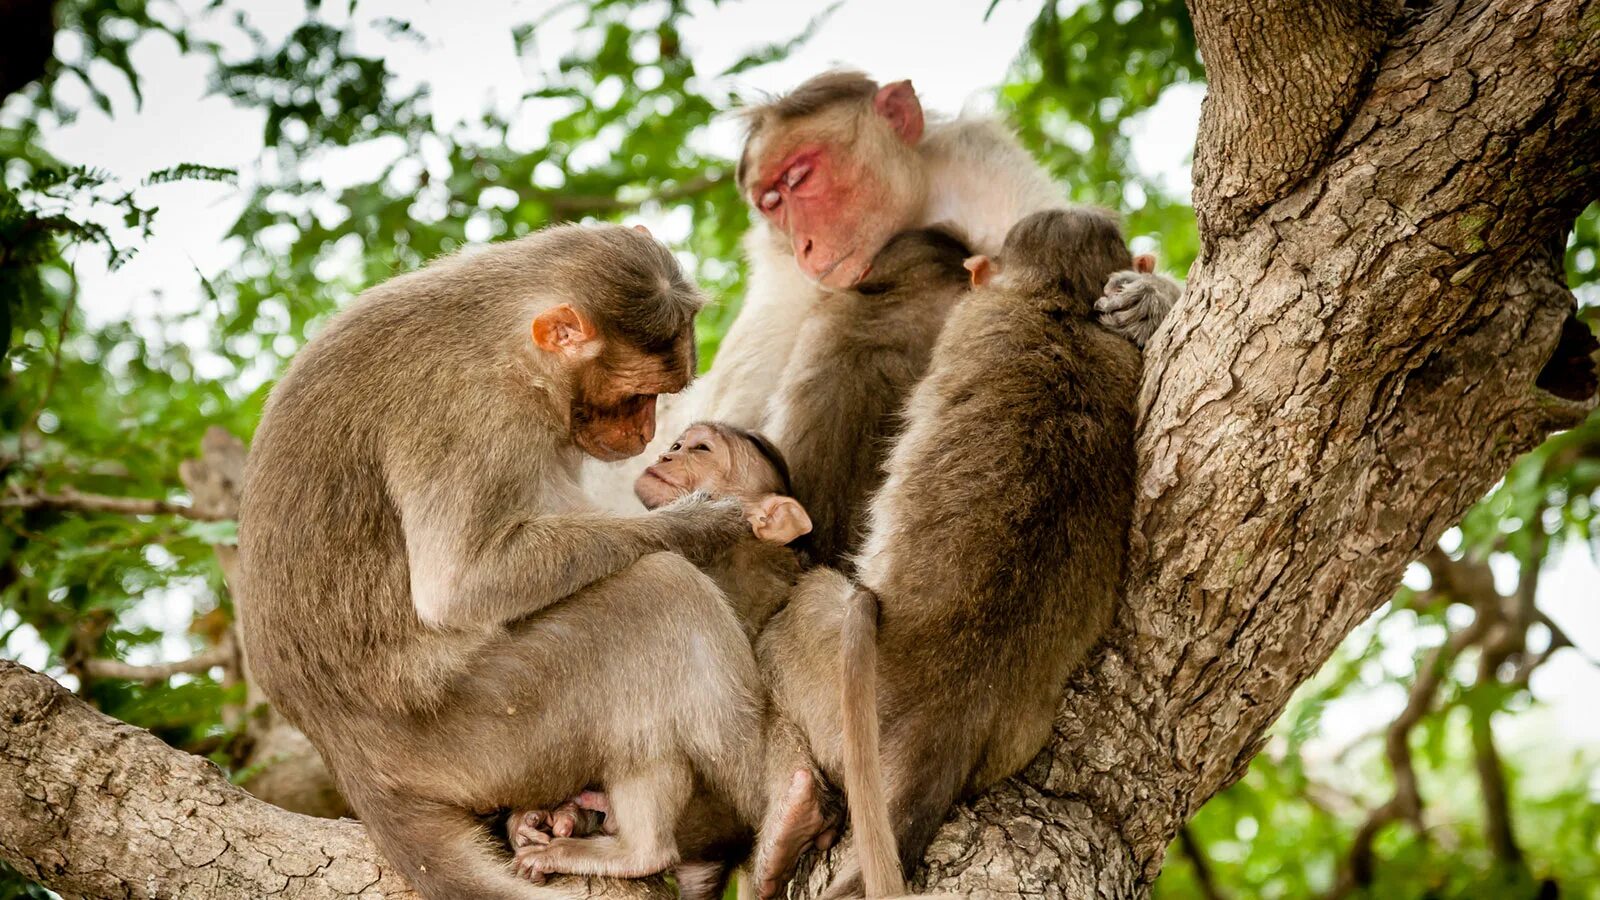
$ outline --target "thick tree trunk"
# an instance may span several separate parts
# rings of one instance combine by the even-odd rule
[[[1240,776],[1294,689],[1311,676],[1350,629],[1390,596],[1402,571],[1526,450],[1593,409],[1592,357],[1583,332],[1563,331],[1573,307],[1554,249],[1600,184],[1600,0],[1381,2],[1374,0],[1192,0],[1191,9],[1211,80],[1197,151],[1195,200],[1203,245],[1185,299],[1150,349],[1139,444],[1142,485],[1133,522],[1128,600],[1097,656],[1072,682],[1050,747],[1020,776],[958,811],[931,848],[919,884],[944,891],[1053,897],[1144,897],[1159,870],[1166,845],[1201,803]],[[401,895],[355,824],[290,817],[227,787],[206,765],[90,711],[40,677],[0,663],[0,796],[0,855],[43,883],[86,896],[258,895],[285,884],[284,896]],[[828,857],[794,891],[809,896],[834,862]],[[614,892],[658,890],[649,884],[605,887]]]

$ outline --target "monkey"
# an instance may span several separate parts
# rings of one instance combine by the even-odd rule
[[[616,814],[615,832],[586,840],[552,839],[517,849],[517,871],[536,878],[555,873],[633,877],[659,872],[700,852],[678,829],[693,792],[705,793],[746,821],[761,821],[765,802],[760,760],[765,697],[747,633],[695,561],[709,560],[750,531],[740,502],[692,494],[654,510],[626,516],[597,511],[579,488],[580,457],[619,460],[641,452],[654,435],[656,396],[682,390],[695,370],[692,323],[703,301],[666,247],[631,228],[567,225],[439,261],[367,291],[308,343],[270,394],[248,463],[240,520],[240,613],[246,654],[269,699],[317,745],[380,850],[424,898],[549,898],[578,892],[519,879],[489,841],[486,817],[505,809],[546,808],[601,783]]]
[[[697,493],[739,500],[751,531],[701,566],[722,591],[752,640],[786,597],[809,560],[809,553],[796,543],[812,529],[806,509],[794,499],[789,467],[782,453],[761,434],[718,422],[702,422],[691,425],[636,481],[635,492],[645,509],[659,509]],[[507,820],[508,838],[514,849],[565,836],[587,837],[616,827],[605,793],[587,790],[556,808],[515,811]],[[683,896],[720,898],[729,865],[738,862],[748,850],[736,840],[724,840],[723,858],[680,863],[675,871]],[[688,826],[707,828],[705,821]]]
[[[635,492],[646,509],[658,509],[695,492],[739,499],[752,530],[702,567],[722,591],[753,640],[811,561],[811,549],[795,545],[814,528],[807,509],[795,497],[788,462],[776,446],[762,434],[723,423],[707,421],[693,424],[636,481]]]
[[[904,872],[917,863],[952,804],[1018,771],[1045,745],[1063,686],[1110,622],[1122,575],[1133,502],[1135,397],[1142,364],[1137,346],[1093,319],[1093,305],[1111,274],[1134,265],[1114,220],[1101,211],[1074,208],[1033,213],[1011,228],[998,256],[976,255],[966,262],[974,288],[954,307],[905,409],[906,425],[888,460],[886,480],[869,505],[869,525],[854,583],[833,569],[808,572],[761,635],[757,653],[775,705],[792,718],[825,776],[844,783],[858,850],[825,896],[902,894]],[[762,898],[776,895],[805,843],[803,831],[761,838],[757,880]]]
[[[755,219],[743,242],[748,265],[747,292],[711,368],[688,392],[663,405],[664,439],[691,421],[706,418],[758,429],[790,361],[804,320],[830,293],[854,285],[867,274],[869,261],[900,231],[945,223],[959,230],[974,253],[995,255],[1011,225],[1032,212],[1068,205],[1065,191],[1002,124],[990,118],[965,116],[949,119],[926,116],[912,83],[903,80],[881,85],[858,71],[827,71],[806,81],[785,95],[740,109],[747,135],[735,169],[735,180]],[[1142,344],[1182,291],[1176,281],[1146,271],[1102,311],[1102,321]],[[622,512],[633,507],[632,485],[644,461],[586,465],[584,482],[599,503]]]
[[[792,462],[795,498],[809,511],[813,522],[812,545],[816,562],[845,570],[864,530],[866,502],[881,481],[881,466],[899,426],[899,409],[928,364],[934,343],[949,311],[968,286],[963,260],[971,255],[965,244],[946,229],[918,229],[898,234],[872,260],[870,273],[851,289],[830,296],[809,313],[797,338],[795,351],[767,411],[765,427]]]

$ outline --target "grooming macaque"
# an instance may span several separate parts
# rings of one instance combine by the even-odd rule
[[[694,494],[650,512],[622,516],[593,511],[578,485],[579,458],[619,459],[640,452],[653,436],[656,395],[682,390],[694,371],[692,320],[702,301],[665,246],[629,228],[567,226],[443,260],[369,290],[304,348],[271,396],[250,456],[241,515],[241,618],[249,660],[267,695],[317,746],[380,849],[424,898],[540,898],[584,892],[528,884],[492,849],[484,819],[499,810],[549,808],[593,785],[605,785],[616,831],[595,838],[535,841],[517,851],[517,867],[527,874],[648,875],[701,852],[678,824],[691,795],[710,797],[742,821],[759,821],[765,810],[759,756],[765,700],[747,634],[711,581],[691,561],[711,560],[751,531],[741,503]]]
[[[857,859],[869,896],[903,894],[902,867],[915,865],[954,802],[1020,770],[1045,744],[1066,678],[1085,656],[1110,620],[1123,570],[1126,534],[1133,502],[1135,397],[1141,363],[1137,347],[1093,319],[1093,305],[1110,275],[1133,264],[1114,220],[1097,210],[1073,209],[1036,213],[1012,227],[998,256],[970,259],[974,289],[951,314],[906,410],[907,425],[888,462],[886,482],[871,503],[869,536],[858,560],[858,587],[829,569],[807,574],[761,636],[759,655],[776,703],[800,728],[824,773],[843,773],[857,835]],[[763,897],[775,895],[799,851],[792,840],[764,846],[757,864]],[[858,875],[848,867],[828,890],[830,897],[860,893]],[[879,748],[871,725],[881,721],[881,773]]]
[[[658,509],[695,492],[739,499],[752,531],[702,566],[721,588],[753,639],[798,579],[807,557],[789,545],[813,529],[806,507],[795,499],[788,465],[783,455],[762,435],[723,423],[705,422],[693,424],[638,478],[634,491],[647,509]]]
[[[857,72],[833,71],[811,78],[788,94],[744,111],[749,133],[736,171],[740,190],[759,217],[744,240],[749,267],[748,288],[741,311],[724,338],[712,370],[664,412],[663,431],[669,435],[695,419],[713,419],[748,428],[758,427],[794,351],[804,321],[830,291],[851,287],[866,274],[869,263],[894,235],[909,229],[948,223],[959,231],[975,253],[997,254],[1008,228],[1030,213],[1067,205],[1066,193],[1001,124],[988,118],[928,119],[909,81],[880,85]],[[1163,276],[1139,272],[1139,290],[1126,291],[1102,321],[1142,344],[1182,288]],[[590,466],[585,478],[595,496],[611,509],[631,509],[631,487],[641,465]]]
[[[869,274],[852,289],[831,296],[812,310],[796,340],[796,347],[768,413],[766,427],[792,464],[795,497],[807,508],[815,526],[811,543],[817,563],[844,567],[864,532],[867,500],[882,481],[882,464],[899,429],[901,406],[927,367],[933,346],[949,311],[966,289],[968,278],[961,265],[970,252],[962,242],[943,229],[922,229],[898,234],[872,260]]]

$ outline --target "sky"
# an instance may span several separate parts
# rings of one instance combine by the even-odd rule
[[[843,65],[861,69],[882,81],[910,78],[928,109],[948,113],[987,111],[989,92],[1004,79],[1038,4],[1001,0],[985,21],[988,0],[913,4],[847,0],[805,46],[781,63],[750,71],[729,84],[745,96],[782,91],[824,68]],[[245,183],[262,160],[261,114],[206,95],[207,61],[184,58],[170,40],[156,35],[136,45],[132,60],[144,79],[145,104],[137,110],[115,76],[100,79],[117,102],[114,121],[89,104],[74,124],[47,130],[46,147],[65,160],[104,168],[130,183],[179,161],[238,169]],[[533,59],[517,59],[509,28],[556,8],[555,2],[385,0],[356,7],[358,22],[380,13],[411,21],[429,39],[425,46],[389,43],[357,32],[357,48],[382,51],[402,82],[429,82],[437,130],[449,130],[490,103],[508,111],[574,43],[579,9],[559,13],[535,34]],[[140,189],[140,199],[160,206],[155,233],[132,262],[111,274],[91,256],[78,261],[83,309],[92,323],[123,319],[152,324],[156,313],[194,309],[202,300],[199,278],[223,272],[237,256],[223,234],[243,206],[242,191],[225,185],[181,183]],[[754,48],[795,36],[823,6],[774,0],[694,0],[682,40],[700,72],[719,72]],[[1593,698],[1600,695],[1600,671],[1565,651],[1536,673],[1532,690],[1550,706],[1540,717],[1515,719],[1507,744],[1536,743],[1553,728],[1575,741],[1600,747],[1600,716],[1592,715]],[[1189,194],[1189,167],[1203,87],[1176,86],[1132,126],[1135,165],[1179,196]],[[1567,549],[1556,556],[1540,585],[1541,604],[1592,659],[1600,656],[1600,570],[1585,549]],[[1329,707],[1327,754],[1393,716],[1404,700],[1395,690],[1356,691]],[[151,598],[138,613],[173,635],[157,652],[171,659],[189,654],[184,630],[192,613],[194,593],[179,586]],[[330,186],[354,182],[408,149],[382,142],[330,153],[311,174]],[[300,20],[303,4],[290,0],[236,3],[269,39],[280,38]],[[1408,648],[1432,636],[1413,630],[1393,636],[1397,647],[1380,665],[1408,673],[1414,663]],[[731,159],[738,152],[738,129],[730,120],[710,130],[709,146]],[[687,220],[644,220],[669,243],[687,232]],[[42,665],[43,647],[23,641],[4,649],[29,665]],[[542,124],[536,114],[524,114],[515,139],[540,143]],[[234,29],[204,26],[203,0],[182,0],[213,37],[224,38]],[[208,335],[177,333],[166,337],[202,345]],[[329,2],[322,7],[337,24],[345,4]]]

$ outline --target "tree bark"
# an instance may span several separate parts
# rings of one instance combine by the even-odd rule
[[[369,842],[359,822],[309,817],[268,804],[229,784],[214,763],[174,749],[147,732],[98,713],[49,678],[0,659],[0,857],[25,875],[69,897],[164,900],[265,897],[299,900],[351,898],[415,900],[416,896]],[[668,895],[662,880],[591,883],[591,894],[618,900],[660,900]]]
[[[1141,483],[1131,536],[1127,600],[1096,656],[1071,682],[1050,745],[1022,774],[957,810],[930,849],[917,883],[940,891],[1039,897],[1146,897],[1176,831],[1205,800],[1240,777],[1295,688],[1313,674],[1351,629],[1391,596],[1401,573],[1525,451],[1593,410],[1593,353],[1568,326],[1575,301],[1563,285],[1558,245],[1600,182],[1600,0],[1440,0],[1434,3],[1321,0],[1190,0],[1198,41],[1212,77],[1197,147],[1195,199],[1203,243],[1185,298],[1149,349],[1138,444]],[[13,666],[0,669],[0,713],[15,722],[0,739],[0,824],[1,855],[44,883],[88,896],[179,896],[208,877],[251,888],[281,877],[309,896],[400,891],[353,824],[285,817],[221,785],[206,766],[100,717]],[[819,858],[793,892],[810,897],[837,860]]]

